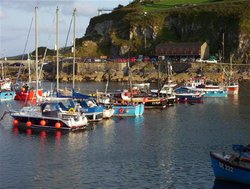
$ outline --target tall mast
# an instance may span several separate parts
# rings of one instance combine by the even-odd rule
[[[3,67],[3,63],[2,61],[1,67],[2,75],[1,79],[3,80],[4,78]]]
[[[222,49],[223,47],[222,52],[222,58],[223,62],[225,62],[224,57],[225,59],[225,48],[224,43],[225,45],[224,37],[224,33],[223,31],[222,38]]]
[[[56,79],[57,93],[59,90],[59,9],[57,6],[56,13],[56,71],[57,69],[56,75]]]
[[[28,79],[29,85],[31,82],[31,75],[30,62],[30,57],[28,52],[28,69],[29,79],[28,77],[29,81]]]
[[[35,49],[36,65],[36,97],[38,94],[38,20],[37,15],[38,17],[37,13],[38,11],[38,7],[35,7]]]
[[[75,46],[76,46],[75,42],[76,28],[76,7],[73,12],[74,22],[73,38],[73,90],[75,87]]]

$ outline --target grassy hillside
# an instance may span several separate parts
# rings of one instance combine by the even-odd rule
[[[205,4],[225,3],[239,1],[243,1],[241,0],[146,0],[143,2],[144,8],[144,10],[150,12],[155,11],[159,11],[171,8],[179,8],[187,6],[194,6],[203,4],[207,5]]]

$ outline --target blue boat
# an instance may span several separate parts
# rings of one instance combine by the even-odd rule
[[[144,104],[140,103],[141,104],[114,104],[113,107],[114,111],[114,115],[112,116],[125,117],[134,116],[138,116],[143,115],[144,111]]]
[[[13,91],[0,91],[0,101],[7,100],[13,100],[15,96],[15,92]]]
[[[214,88],[201,88],[197,87],[197,88],[190,87],[186,87],[186,88],[195,92],[199,92],[202,93],[202,92],[204,93],[204,97],[227,97],[228,94],[226,90]]]
[[[212,189],[250,189],[250,185],[243,184],[235,182],[229,182],[221,180],[219,180],[215,179],[214,181],[214,185]]]
[[[226,90],[212,90],[210,91],[208,90],[203,91],[205,92],[204,97],[227,97],[227,93],[228,94]]]
[[[0,101],[5,100],[13,100],[15,96],[15,91],[13,90],[12,83],[10,79],[6,78],[7,79],[0,80]]]
[[[184,102],[198,103],[202,103],[203,101],[204,93],[202,92],[194,91],[185,87],[180,87],[174,90],[174,91],[176,98],[177,102],[182,102],[186,103]]]
[[[95,121],[99,121],[103,119],[103,115],[104,107],[100,105],[97,104],[94,100],[95,99],[77,99],[77,103],[79,103],[81,107],[81,111],[84,112],[88,120],[88,121],[92,122]]]
[[[248,159],[246,158],[248,158],[250,162],[250,144],[245,146],[243,145],[237,144],[233,144],[232,147],[233,151],[237,152],[240,156],[242,158]]]
[[[99,121],[103,119],[104,106],[98,104],[94,98],[88,95],[83,94],[75,91],[73,89],[72,94],[72,96],[75,101],[80,104],[81,108],[81,112],[82,110],[85,114],[88,120],[88,121],[92,122],[95,121]]]
[[[213,171],[216,178],[216,179],[230,181],[236,182],[244,184],[250,185],[250,161],[247,159],[238,155],[233,154],[229,155],[225,155],[217,153],[214,153],[210,152],[210,154],[212,165]]]
[[[186,83],[185,87],[196,92],[204,92],[204,97],[227,97],[228,91],[224,89],[223,88],[220,84],[209,81],[207,81],[205,77],[198,76],[193,78]]]

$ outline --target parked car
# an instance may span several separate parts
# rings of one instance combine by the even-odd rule
[[[200,58],[195,60],[197,61],[195,62],[201,63],[205,61],[206,60],[204,60]]]
[[[206,63],[218,63],[218,61],[216,60],[205,60]]]
[[[17,62],[10,65],[11,66],[24,66],[24,64],[22,63]]]

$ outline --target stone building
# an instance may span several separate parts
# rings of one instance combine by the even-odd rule
[[[185,42],[178,43],[174,43],[170,42],[168,43],[164,43],[157,45],[155,49],[157,57],[158,56],[172,57],[183,58],[181,57],[190,58],[195,58],[208,59],[209,55],[209,47],[207,43],[206,42],[202,43],[197,42],[191,43],[192,42],[183,43]]]

